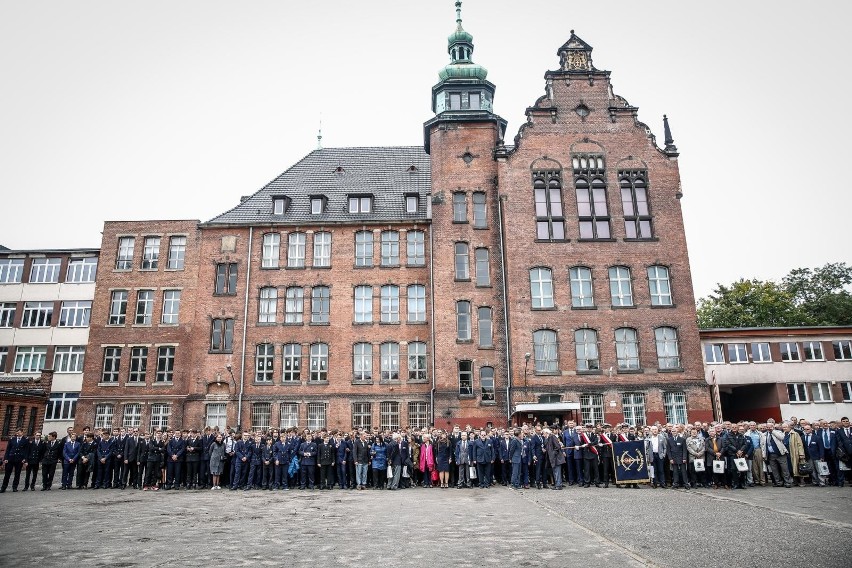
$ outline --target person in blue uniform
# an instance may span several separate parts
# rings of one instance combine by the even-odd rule
[[[97,445],[96,454],[96,476],[94,489],[107,489],[111,487],[113,449],[114,440],[108,431],[104,431]]]
[[[80,457],[81,447],[81,443],[77,441],[77,437],[76,433],[72,432],[69,439],[64,445],[62,452],[63,464],[63,470],[61,484],[61,490],[71,489],[74,478],[74,473]]]
[[[299,447],[300,469],[300,490],[304,490],[307,486],[310,490],[314,490],[314,480],[316,465],[317,445],[310,437],[306,437]]]
[[[179,430],[169,441],[166,446],[167,472],[167,480],[165,490],[174,489],[179,489],[181,476],[182,467],[186,451],[186,440],[182,439]]]
[[[10,476],[14,473],[12,484],[13,492],[17,492],[20,479],[21,469],[26,462],[29,446],[29,442],[23,435],[23,429],[17,429],[15,436],[9,439],[3,461],[5,470],[2,488],[0,488],[0,493],[5,492],[9,484]]]

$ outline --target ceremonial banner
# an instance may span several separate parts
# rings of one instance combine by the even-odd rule
[[[614,471],[617,484],[632,483],[650,483],[648,463],[646,459],[644,441],[628,441],[626,442],[614,442],[613,447]]]

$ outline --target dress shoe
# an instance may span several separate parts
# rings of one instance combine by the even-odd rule
[[[28,487],[24,487],[23,490],[24,492],[28,491]]]

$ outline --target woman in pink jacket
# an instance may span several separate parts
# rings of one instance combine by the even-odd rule
[[[425,435],[420,450],[420,469],[423,473],[423,487],[431,487],[432,473],[435,468],[434,452],[430,436]]]

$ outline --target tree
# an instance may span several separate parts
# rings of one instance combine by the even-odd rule
[[[846,289],[852,282],[852,267],[844,263],[828,263],[822,267],[814,269],[800,268],[792,270],[782,281],[783,286],[792,294],[794,303],[806,314],[811,325],[852,325],[852,295]]]
[[[777,327],[807,325],[807,318],[800,308],[795,305],[793,295],[779,284],[769,281],[741,279],[729,286],[719,284],[710,296],[700,299],[698,303],[698,323],[700,328]]]

